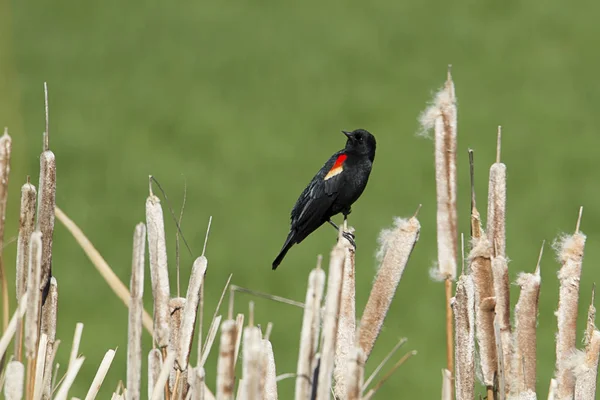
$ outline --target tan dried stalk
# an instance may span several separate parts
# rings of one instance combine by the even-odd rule
[[[471,210],[470,219],[471,237],[476,239],[481,237],[482,233],[481,222],[481,217],[476,205],[475,183],[474,170],[474,152],[471,148],[468,151],[469,156],[470,172],[471,196]]]
[[[264,392],[264,387],[261,383],[262,371],[262,344],[260,328],[253,326],[247,326],[244,330],[243,341],[242,378],[243,376],[242,394],[242,398],[246,400],[261,400]]]
[[[20,400],[23,398],[24,378],[24,366],[21,362],[13,360],[9,362],[7,366],[5,379],[4,386],[4,395],[6,400]]]
[[[34,386],[33,399],[38,400],[42,398],[42,394],[44,389],[43,384],[43,376],[45,368],[45,360],[46,350],[48,342],[48,338],[46,334],[42,333],[40,338],[39,343],[36,359],[36,368],[34,378]]]
[[[455,379],[456,400],[471,400],[475,398],[474,386],[475,384],[475,292],[472,275],[468,275],[462,274],[458,280],[456,288],[456,294],[453,306],[455,321],[455,330],[456,334],[455,343],[455,356],[456,360]]]
[[[334,357],[336,345],[340,307],[343,282],[346,246],[349,245],[347,241],[338,240],[338,244],[333,249],[330,256],[329,273],[323,320],[323,328],[321,344],[321,356],[318,379],[318,386],[316,389],[316,400],[324,400],[330,398],[330,392],[332,385],[332,375],[334,363]]]
[[[3,333],[0,339],[0,359],[5,357],[5,353],[10,342],[12,338],[15,333],[18,320],[22,318],[26,311],[28,307],[28,293],[25,293],[22,297],[18,303],[18,307],[10,321],[6,329]]]
[[[348,365],[350,353],[354,347],[356,342],[356,322],[355,289],[356,285],[355,278],[355,252],[353,247],[346,246],[345,249],[345,259],[340,310],[335,351],[334,368],[333,374],[335,383],[334,390],[334,396],[341,399],[347,397],[347,384],[346,379],[348,372],[349,365]],[[339,240],[347,241],[342,236]]]
[[[510,287],[508,271],[508,264],[506,259],[502,256],[497,256],[492,258],[491,264],[493,276],[494,288],[494,292],[496,299],[495,320],[499,328],[499,335],[501,342],[502,354],[498,354],[504,368],[503,376],[507,377],[506,382],[506,390],[510,392],[510,385],[512,374],[511,366],[513,349],[512,340],[512,329],[510,319]]]
[[[56,378],[56,374],[58,370],[58,363],[53,370],[54,361],[60,344],[60,340],[55,340],[51,347],[49,344],[46,351],[45,367],[43,385],[44,389],[42,395],[42,400],[49,400],[51,399],[54,383],[53,377]],[[51,280],[51,285],[54,278],[54,276]]]
[[[489,176],[488,198],[487,221],[487,236],[494,250],[494,256],[506,257],[506,235],[505,231],[506,209],[506,165],[500,161],[501,137],[501,127],[498,127],[497,152],[496,162],[491,166]]]
[[[556,339],[556,369],[555,376],[557,383],[557,389],[556,396],[558,400],[570,399],[574,396],[575,381],[571,370],[568,365],[569,359],[576,349],[576,336],[579,287],[586,236],[579,231],[579,222],[581,218],[581,209],[576,231],[573,235],[562,237],[555,245],[557,254],[562,266],[558,273],[560,284],[558,309],[556,314],[558,321],[558,331]]]
[[[405,363],[408,359],[417,354],[417,351],[412,351],[404,355],[400,360],[398,360],[394,365],[378,383],[363,396],[363,400],[369,400],[373,398],[376,393],[381,387],[395,372],[399,367]]]
[[[204,400],[205,398],[204,394],[205,378],[205,369],[201,366],[197,366],[199,367],[193,369],[194,374],[193,375],[193,381],[191,385],[191,400]]]
[[[167,357],[161,366],[160,372],[154,384],[152,392],[151,400],[158,400],[164,397],[164,391],[165,386],[168,382],[170,373],[173,368],[175,360],[176,355],[173,351],[167,355]]]
[[[515,307],[515,314],[514,351],[512,363],[513,381],[511,385],[511,391],[515,394],[520,394],[524,392],[531,391],[535,392],[536,388],[536,370],[537,366],[536,362],[537,334],[537,321],[541,280],[540,271],[540,263],[543,250],[543,245],[534,274],[526,273],[519,274],[516,284],[520,287],[521,292],[517,303]]]
[[[35,226],[36,190],[34,186],[30,184],[29,179],[21,188],[21,196],[19,226],[19,230],[17,242],[16,269],[16,295],[18,301],[27,290],[27,285],[29,261],[28,262],[29,252],[29,244],[30,238]],[[19,320],[17,328],[17,335],[15,339],[15,358],[20,361],[22,357],[23,324]]]
[[[451,372],[446,369],[442,369],[442,390],[441,399],[444,400],[452,400],[453,396],[452,387],[452,376]]]
[[[113,291],[123,302],[128,308],[130,297],[129,289],[125,286],[93,245],[74,222],[60,209],[56,206],[55,211],[56,217],[69,231],[79,244],[95,267]],[[143,315],[143,325],[148,332],[153,336],[153,324],[151,316],[144,310]]]
[[[79,357],[72,363],[70,363],[64,378],[60,387],[57,391],[54,400],[66,400],[68,396],[68,393],[86,357]]]
[[[69,361],[69,367],[76,361],[79,353],[79,346],[81,341],[82,333],[84,325],[81,323],[77,323],[75,329],[75,330]]]
[[[142,223],[138,223],[135,228],[133,240],[132,271],[130,283],[131,296],[129,306],[128,335],[127,360],[127,400],[139,400],[141,395],[141,390],[140,386],[141,382],[142,354],[142,328],[143,306],[144,274],[145,258],[146,226]]]
[[[166,247],[163,214],[159,199],[151,193],[146,202],[146,219],[148,243],[149,257],[154,305],[154,337],[155,341],[159,347],[163,348],[167,346],[169,342],[169,305],[170,295]]]
[[[548,395],[548,400],[555,400],[556,396],[557,386],[557,382],[555,379],[551,379],[550,384]]]
[[[297,367],[295,390],[295,399],[304,400],[308,398],[311,391],[312,381],[312,367],[318,345],[318,341],[320,328],[320,319],[321,305],[324,287],[325,277],[325,273],[320,267],[320,257],[316,268],[311,271],[309,275],[307,288],[299,349],[299,355]]]
[[[263,351],[263,358],[266,365],[264,369],[265,371],[265,378],[264,393],[262,398],[265,400],[278,400],[275,359],[271,342],[267,339],[262,339]]]
[[[162,352],[158,349],[152,349],[148,355],[148,398],[152,397],[155,385],[158,380],[163,365]],[[163,396],[158,399],[164,399],[164,392]]]
[[[203,284],[204,278],[207,268],[207,260],[205,256],[200,256],[194,261],[193,265],[186,297],[186,306],[183,311],[183,317],[181,329],[178,356],[176,363],[180,369],[185,370],[187,367],[192,344],[200,300],[200,291]]]
[[[54,355],[53,349],[56,341],[56,330],[58,307],[58,292],[57,281],[55,277],[51,277],[50,281],[50,285],[46,301],[42,308],[41,332],[47,335],[48,342],[45,354],[43,356],[45,359],[45,364],[44,376],[52,376],[52,366]],[[51,386],[50,388],[51,379],[44,379],[45,383],[42,398],[50,398],[51,392]]]
[[[393,228],[381,231],[379,239],[380,245],[378,256],[381,263],[361,319],[358,336],[360,346],[368,359],[383,325],[386,316],[410,255],[418,239],[420,230],[420,224],[415,215],[413,217],[407,220],[396,217]]]
[[[25,342],[26,356],[28,360],[34,360],[37,349],[37,344],[40,328],[39,321],[41,300],[40,283],[42,260],[42,233],[36,230],[31,236],[30,241],[30,245],[28,283],[28,307],[26,319]]]
[[[235,345],[237,334],[235,321],[231,320],[226,320],[221,325],[221,329],[220,348],[217,367],[216,398],[218,400],[232,400],[234,391],[234,361]]]
[[[169,311],[170,317],[169,321],[170,325],[169,327],[170,337],[168,347],[168,353],[174,353],[177,361],[177,351],[180,340],[180,331],[182,320],[183,310],[185,306],[186,302],[185,298],[177,297],[169,300]],[[174,391],[177,376],[181,370],[175,360],[174,367],[171,371],[169,377],[169,387],[170,393]]]
[[[495,340],[494,325],[494,312],[495,306],[494,285],[491,264],[491,246],[485,234],[484,233],[479,239],[473,239],[473,248],[469,255],[469,263],[471,272],[473,276],[475,299],[475,320],[476,328],[475,332],[479,350],[481,367],[483,378],[483,382],[488,388],[493,387],[498,363]]]
[[[600,331],[594,330],[590,337],[585,349],[585,353],[582,354],[583,362],[577,365],[575,369],[576,382],[575,389],[575,400],[594,400],[598,381],[597,377],[598,373],[598,368],[600,353]]]
[[[595,324],[596,309],[594,305],[595,297],[595,291],[596,287],[594,283],[592,288],[592,292],[590,304],[588,308],[588,313],[587,318],[586,329],[584,335],[583,341],[586,346],[589,342],[593,334],[596,329]]]
[[[236,317],[235,323],[236,327],[235,350],[234,355],[234,368],[237,363],[243,330],[244,322],[244,314],[240,313],[238,313]]]
[[[94,400],[96,397],[107,374],[115,355],[115,350],[110,349],[106,352],[89,389],[84,400]],[[128,393],[128,399],[130,398]],[[129,390],[126,392],[129,393]]]
[[[8,186],[10,171],[10,162],[12,146],[12,140],[5,129],[4,133],[0,138],[0,279],[2,290],[2,301],[3,305],[2,320],[3,329],[6,329],[9,322],[9,303],[8,284],[3,261],[4,235],[5,226],[6,208],[8,193]]]
[[[346,381],[347,387],[347,400],[361,400],[362,396],[362,389],[364,382],[364,377],[365,357],[364,353],[360,347],[353,347],[349,353],[349,358]]]
[[[219,328],[222,317],[221,315],[217,315],[213,320],[209,329],[207,337],[205,343],[204,350],[202,353],[202,358],[200,362],[200,366],[204,366],[212,348],[217,333]],[[243,321],[239,329],[241,330],[243,327]]]
[[[42,234],[42,269],[40,279],[40,289],[44,290],[48,284],[51,276],[52,258],[52,246],[55,214],[56,176],[56,162],[54,153],[46,148],[40,156],[40,177],[38,186],[39,190],[36,227]]]

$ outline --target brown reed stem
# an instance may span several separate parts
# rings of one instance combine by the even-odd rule
[[[0,138],[0,283],[2,290],[2,299],[3,307],[2,316],[2,326],[4,331],[7,328],[9,320],[9,312],[10,306],[9,301],[8,284],[3,259],[4,237],[6,213],[6,207],[8,195],[8,186],[10,171],[10,162],[12,146],[12,140],[6,131]]]

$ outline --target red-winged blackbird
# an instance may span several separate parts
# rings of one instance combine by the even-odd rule
[[[337,230],[338,226],[331,221],[331,217],[339,213],[344,214],[344,221],[350,213],[352,204],[359,198],[366,186],[371,171],[376,149],[376,141],[373,135],[364,129],[358,129],[351,132],[342,131],[347,137],[345,148],[334,154],[317,173],[301,194],[291,212],[291,228],[286,240],[279,254],[272,264],[272,268],[276,269],[292,246],[299,243],[327,221]],[[346,237],[353,243],[352,237],[347,233]]]

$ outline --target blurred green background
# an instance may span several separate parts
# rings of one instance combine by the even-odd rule
[[[357,231],[357,309],[361,314],[375,271],[374,253],[379,230],[392,224],[392,216],[410,216],[421,202],[422,232],[367,369],[371,371],[401,336],[410,339],[404,348],[420,352],[382,388],[379,398],[439,398],[444,365],[444,285],[431,281],[427,272],[436,260],[433,142],[416,137],[418,115],[445,79],[447,64],[452,64],[459,105],[459,215],[461,232],[468,232],[469,191],[467,149],[475,148],[477,191],[481,211],[486,209],[487,171],[495,157],[496,126],[503,125],[503,159],[508,167],[507,249],[513,282],[519,271],[533,271],[542,240],[550,243],[562,232],[573,232],[579,205],[584,205],[582,229],[588,236],[582,281],[579,333],[582,329],[593,281],[599,281],[600,195],[598,160],[599,58],[597,50],[599,3],[590,1],[567,7],[559,0],[522,2],[436,1],[407,2],[385,1],[232,1],[212,2],[104,1],[100,2],[0,0],[0,125],[8,126],[14,139],[6,240],[17,236],[19,188],[29,174],[37,182],[43,128],[43,81],[50,87],[50,143],[58,164],[57,204],[81,227],[122,280],[128,284],[134,224],[143,220],[148,173],[157,176],[178,213],[187,181],[187,206],[182,227],[195,255],[200,254],[209,215],[214,217],[208,252],[206,326],[229,273],[238,285],[303,301],[308,273],[319,254],[327,255],[336,238],[332,229],[322,228],[291,252],[275,273],[270,266],[287,233],[290,209],[301,190],[327,158],[345,143],[339,130],[365,127],[376,135],[379,146],[370,184],[349,219]],[[127,310],[110,290],[64,227],[57,222],[54,239],[54,271],[60,292],[58,336],[62,341],[57,360],[65,367],[76,321],[85,323],[81,351],[87,358],[70,395],[83,397],[107,348],[120,348],[100,395],[105,399],[125,376]],[[245,312],[248,299],[256,302],[256,319],[260,323],[274,322],[272,337],[278,373],[295,372],[301,313],[297,308],[239,294],[235,312]],[[545,396],[553,368],[558,265],[549,245],[543,257],[538,350],[538,394]],[[175,296],[175,228],[169,219],[167,228],[173,292]],[[182,294],[193,258],[185,251],[181,253]],[[5,261],[13,283],[15,242],[6,247]],[[286,379],[279,384],[280,399],[291,399],[294,382]],[[216,353],[212,352],[206,376],[214,389]],[[145,305],[151,310],[149,281]]]

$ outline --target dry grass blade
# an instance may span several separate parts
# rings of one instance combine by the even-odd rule
[[[8,346],[14,335],[16,330],[17,325],[17,321],[22,318],[26,311],[28,307],[28,295],[26,292],[21,298],[18,303],[18,307],[10,321],[7,327],[4,331],[0,340],[0,359],[4,357]]]
[[[186,369],[188,364],[192,343],[200,299],[200,291],[204,281],[204,277],[207,269],[207,260],[205,256],[200,256],[195,261],[193,265],[188,288],[186,300],[186,306],[183,311],[183,318],[181,330],[177,363],[181,369]]]
[[[42,394],[44,389],[43,384],[43,376],[45,368],[45,364],[46,348],[48,343],[48,339],[47,335],[42,333],[39,341],[39,345],[37,355],[36,369],[34,379],[34,390],[33,399],[38,400],[42,398]]]
[[[579,288],[584,250],[586,237],[579,229],[581,214],[580,212],[576,231],[573,235],[565,236],[555,243],[555,247],[562,266],[558,273],[560,284],[558,309],[556,314],[558,321],[558,331],[556,339],[556,369],[555,376],[557,383],[557,390],[556,395],[559,400],[572,398],[574,394],[575,382],[572,372],[569,367],[569,360],[576,348],[576,338]]]
[[[148,398],[151,398],[154,390],[155,385],[158,380],[163,365],[162,352],[158,349],[152,349],[148,355]],[[158,397],[162,399],[164,397]]]
[[[318,344],[320,325],[320,316],[325,278],[325,273],[320,267],[320,262],[318,262],[319,266],[311,271],[309,275],[306,295],[304,312],[300,338],[299,351],[299,356],[297,366],[295,390],[295,399],[307,399],[311,391],[311,367],[313,363]]]
[[[396,352],[406,343],[407,339],[402,337],[398,342],[392,349],[384,358],[371,374],[363,385],[361,390],[364,392],[380,371]]]
[[[132,271],[130,283],[131,296],[129,306],[128,333],[127,362],[127,380],[128,400],[140,400],[141,392],[142,344],[142,329],[143,305],[144,273],[145,258],[146,226],[142,223],[138,223],[135,228],[133,240]]]
[[[514,380],[511,385],[511,390],[513,394],[536,390],[537,363],[536,359],[537,337],[537,320],[541,280],[540,271],[540,263],[543,252],[543,244],[534,274],[522,273],[517,277],[517,284],[521,290],[519,298],[515,307],[515,317],[514,348],[512,372]]]
[[[146,202],[146,218],[149,258],[154,306],[154,339],[158,347],[163,348],[169,344],[169,306],[170,294],[166,246],[163,214],[159,199],[151,193]]]
[[[588,308],[587,323],[583,341],[586,347],[589,342],[596,328],[595,325],[595,321],[596,309],[594,305],[595,297],[595,292],[596,286],[594,283],[592,287],[592,292],[590,304]]]
[[[0,250],[4,248],[4,236],[6,212],[6,207],[8,195],[8,186],[10,170],[10,162],[12,146],[12,140],[6,131],[0,138]],[[8,283],[4,268],[3,255],[3,251],[0,251],[0,281],[2,290],[2,301],[3,305],[2,318],[2,323],[3,329],[6,329],[9,321],[9,304]]]
[[[214,325],[222,303],[232,278],[232,274],[230,274],[227,280],[220,297],[211,320],[211,326],[208,330],[213,329],[212,326]],[[207,347],[207,343],[204,343],[204,346],[198,346],[197,353],[197,361],[199,365],[203,365],[201,362],[204,357],[203,354],[206,353],[209,348]],[[216,325],[218,326],[218,322]],[[229,306],[232,307],[232,305]]]
[[[555,379],[551,379],[548,395],[548,400],[555,400],[557,388],[557,382]]]
[[[329,268],[329,274],[327,286],[327,293],[325,301],[325,307],[323,319],[323,328],[321,346],[322,351],[321,356],[318,379],[318,386],[316,389],[316,400],[324,400],[330,398],[330,389],[332,386],[332,375],[334,364],[334,356],[336,345],[340,307],[343,282],[345,259],[345,250],[344,246],[347,245],[347,241],[339,241],[331,253]]]
[[[164,395],[164,388],[169,378],[170,372],[173,368],[175,360],[175,353],[171,351],[168,355],[163,364],[159,374],[154,384],[151,399],[156,400],[162,399]]]
[[[69,363],[69,367],[67,368],[70,368],[73,363],[77,360],[79,352],[79,347],[81,340],[83,328],[83,324],[81,323],[77,323],[76,326],[75,330],[74,337],[70,354]]]
[[[24,378],[24,365],[20,362],[14,360],[9,362],[7,366],[4,387],[4,395],[6,400],[20,400],[23,398]]]
[[[475,309],[476,337],[479,348],[480,360],[483,378],[483,383],[489,388],[493,387],[498,364],[495,340],[494,325],[495,303],[493,275],[491,265],[491,246],[486,236],[482,235],[479,239],[474,239],[473,244],[473,248],[469,256],[469,264],[473,276],[475,299]]]
[[[277,385],[277,380],[275,359],[271,342],[267,339],[262,339],[263,351],[263,358],[266,365],[264,368],[265,376],[265,381],[263,397],[264,400],[278,400]]]
[[[40,156],[40,166],[39,191],[37,213],[36,229],[42,233],[42,270],[40,280],[40,289],[44,289],[48,285],[51,276],[52,258],[52,246],[55,216],[56,177],[56,162],[54,153],[49,150],[44,150]]]
[[[69,231],[84,251],[92,263],[114,292],[123,302],[127,306],[129,306],[130,294],[128,290],[89,240],[72,220],[60,209],[56,206],[55,212],[58,219]],[[153,335],[152,317],[144,310],[143,319],[143,325],[150,334]]]
[[[234,355],[234,368],[237,363],[238,356],[241,343],[242,333],[243,333],[244,319],[244,314],[240,313],[236,316],[235,324],[236,326],[235,350]]]
[[[304,308],[304,304],[296,301],[292,300],[279,296],[252,290],[247,288],[242,287],[232,284],[231,286],[231,290],[238,292],[250,294],[254,296],[263,298],[279,302],[297,307]]]
[[[253,326],[249,326],[244,329],[243,342],[242,375],[243,379],[242,392],[242,396],[244,400],[261,400],[264,392],[264,387],[261,383],[262,371],[262,344],[260,328]]]
[[[455,299],[453,305],[455,320],[455,356],[456,360],[455,381],[456,400],[470,400],[475,398],[474,386],[475,384],[475,297],[473,279],[471,275],[462,274],[459,278],[457,283]]]
[[[356,285],[355,278],[355,253],[353,247],[345,247],[345,258],[341,300],[336,343],[334,365],[334,382],[335,380],[334,395],[337,398],[347,398],[347,384],[346,380],[348,373],[350,352],[354,348],[356,341],[356,320],[355,289]],[[347,241],[343,237],[339,240]]]
[[[85,400],[93,400],[95,399],[106,376],[114,358],[116,351],[111,349],[107,351],[100,365],[89,389],[86,395]],[[129,389],[128,387],[128,394],[127,398],[130,399]]]
[[[350,353],[347,374],[346,380],[347,388],[347,400],[361,400],[362,396],[362,388],[364,384],[364,375],[365,357],[364,353],[360,347],[354,347]]]
[[[453,398],[452,383],[452,376],[451,372],[446,369],[442,369],[442,390],[441,399],[444,400],[450,400]]]
[[[215,338],[219,328],[222,316],[218,315],[213,321],[210,327],[206,340],[205,345],[205,349],[202,354],[202,358],[200,362],[200,366],[204,366],[212,348]]]
[[[69,366],[64,379],[60,387],[57,391],[54,400],[67,400],[68,393],[85,359],[84,357],[79,357],[71,364]]]
[[[380,249],[377,257],[382,261],[378,271],[360,322],[358,338],[360,346],[368,359],[383,325],[386,316],[410,255],[418,239],[421,225],[415,216],[407,220],[397,218],[392,229],[382,231],[380,235]]]
[[[236,332],[236,325],[234,320],[225,320],[221,326],[221,333],[219,354],[217,368],[216,397],[217,400],[233,400],[234,384],[234,360]]]
[[[36,197],[37,193],[35,187],[29,183],[29,177],[28,182],[23,185],[21,189],[20,218],[19,216],[19,230],[17,242],[16,269],[16,295],[18,301],[27,290],[28,271],[29,265],[29,243],[31,235],[35,227],[35,219]],[[18,361],[22,359],[22,344],[23,326],[21,321],[19,321],[15,343],[15,357]]]
[[[40,329],[39,322],[41,299],[41,293],[39,288],[40,284],[40,280],[42,257],[42,233],[36,230],[31,236],[30,242],[30,246],[28,284],[28,307],[26,319],[26,327],[25,342],[26,356],[28,360],[34,359],[37,349],[37,343]]]
[[[413,350],[402,357],[375,386],[375,387],[370,390],[363,398],[363,400],[370,400],[387,380],[391,377],[396,370],[402,365],[411,357],[417,354],[417,352]]]

